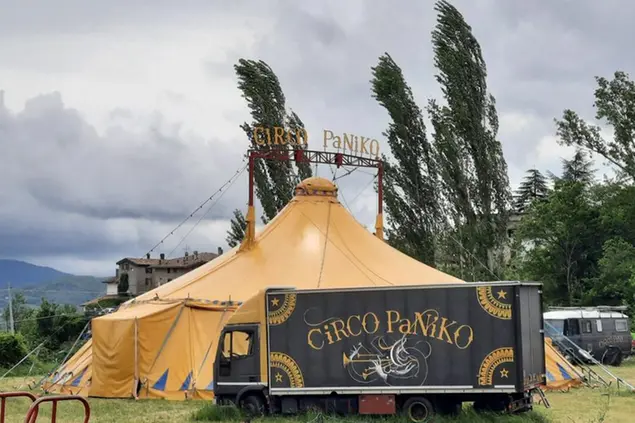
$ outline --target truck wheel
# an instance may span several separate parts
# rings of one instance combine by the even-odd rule
[[[412,397],[405,402],[403,406],[403,410],[404,414],[408,417],[410,421],[418,423],[430,422],[434,415],[434,410],[433,406],[431,402],[425,398],[421,397]]]
[[[608,347],[605,351],[602,360],[603,364],[614,366],[620,366],[623,358],[622,353],[620,349],[616,347]]]
[[[265,411],[265,404],[263,399],[260,395],[249,395],[241,401],[241,407],[244,412],[250,417],[259,417],[263,415]]]

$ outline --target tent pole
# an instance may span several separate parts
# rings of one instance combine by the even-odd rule
[[[384,239],[383,234],[383,172],[383,167],[382,162],[377,163],[378,173],[378,212],[376,220],[375,231],[376,237],[382,240]]]
[[[134,333],[134,365],[135,377],[133,385],[133,395],[135,399],[138,399],[138,387],[139,381],[138,358],[138,318],[135,318]]]
[[[249,191],[248,210],[246,218],[247,226],[245,233],[245,237],[238,251],[248,249],[252,246],[255,236],[255,225],[256,221],[255,217],[254,198],[254,180],[255,152],[250,150],[248,163],[249,173]]]

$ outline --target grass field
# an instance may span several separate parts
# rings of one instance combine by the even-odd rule
[[[594,422],[617,423],[629,423],[635,421],[635,394],[609,392],[603,389],[576,388],[567,393],[553,392],[546,394],[552,406],[548,409],[541,405],[537,405],[534,413],[522,417],[496,416],[479,417],[472,415],[463,416],[459,419],[442,421],[509,423],[517,422],[590,423]],[[183,422],[194,421],[194,415],[204,416],[212,414],[203,401],[175,402],[156,400],[117,400],[89,399],[92,412],[90,423],[132,423]],[[57,422],[64,423],[82,422],[83,415],[82,406],[78,403],[60,403]],[[27,400],[9,399],[7,403],[7,416],[6,423],[20,423],[24,421],[24,416],[28,406]],[[16,377],[0,380],[0,391],[25,390],[25,384],[37,378]],[[618,375],[631,383],[635,383],[635,360],[631,360],[618,368],[612,368]],[[43,405],[40,414],[39,422],[50,421],[50,405]],[[321,423],[316,416],[299,417],[296,421]],[[337,420],[332,418],[325,418],[324,423]],[[360,419],[347,419],[346,421],[363,421]],[[236,420],[228,416],[224,421]],[[283,419],[275,419],[281,423]],[[283,420],[289,422],[293,420]]]

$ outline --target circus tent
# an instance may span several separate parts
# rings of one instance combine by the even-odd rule
[[[298,288],[321,288],[460,283],[464,282],[413,259],[393,248],[367,230],[338,201],[337,188],[331,181],[321,178],[309,178],[298,184],[294,198],[255,238],[249,248],[236,247],[218,258],[168,283],[131,300],[114,313],[92,319],[92,338],[44,383],[46,391],[112,398],[211,398],[212,369],[219,329],[239,304],[266,286],[290,286]]]
[[[168,283],[127,302],[114,313],[92,319],[93,338],[44,382],[43,388],[49,392],[111,398],[165,398],[169,399],[212,398],[213,366],[216,344],[223,325],[240,304],[267,286],[285,286],[299,288],[322,288],[464,283],[460,280],[406,256],[369,232],[337,200],[337,186],[324,178],[310,178],[297,185],[295,198],[255,237],[249,248],[236,247],[220,257]],[[547,390],[577,385],[580,378],[574,367],[552,347],[546,340]]]

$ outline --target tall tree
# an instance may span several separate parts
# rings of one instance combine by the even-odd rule
[[[521,221],[517,233],[520,239],[532,243],[533,247],[528,250],[522,268],[524,278],[542,281],[545,287],[545,297],[549,302],[563,305],[580,305],[584,297],[586,279],[593,275],[601,250],[601,242],[598,238],[599,213],[588,197],[588,191],[582,182],[566,181],[556,181],[553,192],[543,201],[535,203]]]
[[[561,120],[556,120],[557,132],[560,138],[560,143],[567,145],[574,145],[585,148],[602,156],[611,163],[623,174],[632,180],[635,180],[635,84],[624,71],[616,71],[612,80],[601,77],[596,77],[597,85],[594,104],[597,120],[604,120],[614,128],[614,136],[612,140],[604,138],[601,134],[599,126],[589,125],[572,110],[566,109]]]
[[[501,143],[497,140],[498,120],[494,97],[487,92],[487,73],[480,46],[471,29],[457,9],[445,0],[435,3],[435,9],[438,13],[437,23],[432,33],[432,39],[435,56],[435,65],[439,71],[436,78],[440,85],[447,105],[441,106],[431,100],[428,108],[434,129],[435,145],[445,194],[450,205],[452,225],[460,236],[458,250],[461,254],[461,260],[468,263],[473,268],[480,265],[489,267],[490,272],[494,270],[490,254],[504,239],[511,198],[506,162],[503,156]]]
[[[577,148],[574,156],[570,159],[562,159],[562,175],[559,177],[551,174],[552,180],[558,180],[574,182],[579,182],[586,186],[590,186],[594,182],[595,170],[593,167],[593,163],[582,149]]]
[[[527,171],[526,175],[515,194],[514,205],[515,210],[519,213],[525,212],[530,205],[536,200],[541,200],[546,198],[549,192],[546,178],[538,169],[532,168]]]
[[[305,128],[303,123],[295,112],[288,113],[286,109],[286,100],[279,81],[271,67],[263,61],[241,59],[234,67],[238,78],[238,87],[246,101],[252,118],[251,124],[246,122],[240,126],[247,136],[251,148],[261,150],[275,149],[288,151],[292,148],[307,148],[300,145],[291,146],[287,144],[269,145],[258,145],[254,138],[254,131],[256,127],[263,127],[267,128],[280,127],[295,133],[296,129]],[[262,207],[261,220],[266,223],[278,214],[292,198],[295,185],[298,181],[311,176],[312,172],[309,163],[296,163],[297,175],[291,162],[270,160],[257,160],[254,167],[255,193]],[[246,228],[246,221],[242,212],[238,211],[231,222],[231,228],[228,234],[228,243],[241,242],[236,236],[244,236]]]
[[[400,68],[389,54],[386,53],[379,58],[378,66],[372,68],[373,79],[371,80],[373,96],[387,111],[392,121],[384,133],[395,161],[384,158],[386,165],[384,175],[385,180],[384,197],[388,226],[387,230],[389,243],[409,255],[432,266],[435,266],[435,237],[440,219],[438,176],[432,148],[427,138],[426,129],[421,110],[418,106]]]

